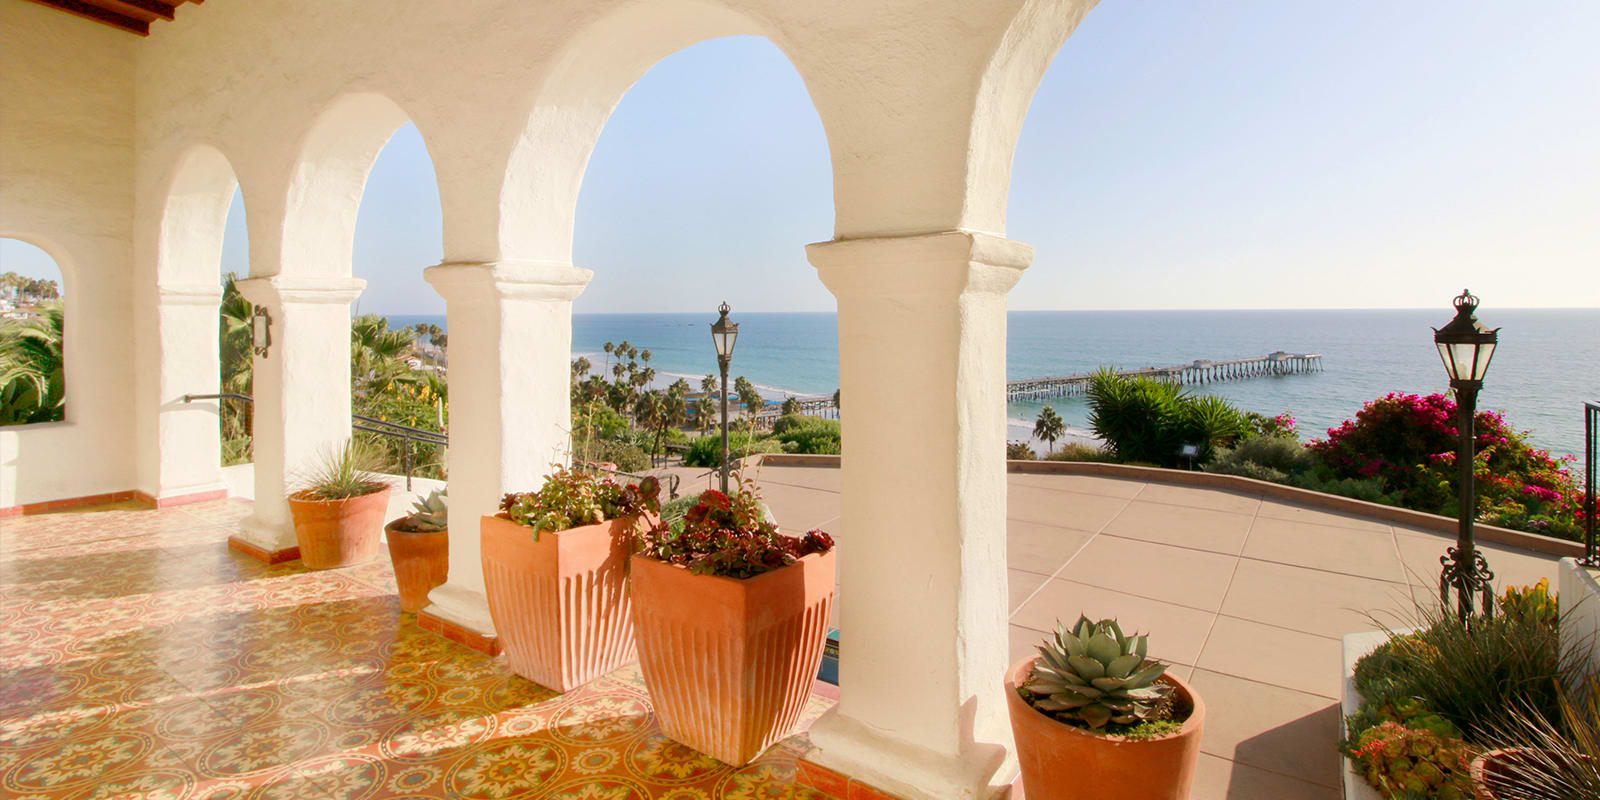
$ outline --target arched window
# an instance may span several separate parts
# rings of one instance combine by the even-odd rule
[[[61,421],[65,419],[64,317],[63,312],[64,284],[62,273],[54,258],[36,246],[14,239],[0,239],[0,425],[17,425]]]

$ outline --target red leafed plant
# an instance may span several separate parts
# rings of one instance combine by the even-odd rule
[[[705,491],[681,519],[668,519],[665,514],[657,524],[641,533],[636,541],[639,554],[667,563],[685,566],[694,573],[744,579],[791,564],[807,554],[828,552],[835,545],[830,535],[820,530],[812,530],[800,538],[782,535],[768,516],[756,488],[740,477],[737,490],[731,495],[715,490]]]

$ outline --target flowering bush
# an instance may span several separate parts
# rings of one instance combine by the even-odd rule
[[[829,552],[835,543],[827,533],[814,529],[801,538],[784,536],[769,518],[756,490],[741,478],[736,492],[730,496],[714,489],[704,492],[681,520],[661,520],[638,536],[638,552],[663,562],[685,566],[695,573],[744,579],[785,566],[808,554]]]
[[[1458,434],[1456,401],[1444,394],[1420,395],[1394,393],[1367,403],[1356,418],[1328,431],[1327,439],[1313,440],[1309,446],[1339,478],[1375,479],[1405,507],[1451,516],[1458,512],[1455,455]],[[1527,444],[1526,433],[1511,429],[1500,412],[1479,411],[1475,420],[1475,471],[1478,494],[1477,518],[1485,522],[1574,540],[1581,536],[1583,517],[1581,493],[1567,463]]]
[[[1298,420],[1289,412],[1284,412],[1271,417],[1255,412],[1245,412],[1245,421],[1252,435],[1274,437],[1298,441]]]
[[[638,485],[623,486],[608,478],[603,478],[567,467],[560,467],[548,476],[539,491],[507,494],[502,499],[500,507],[502,517],[534,529],[535,540],[542,531],[560,531],[584,525],[596,524],[611,519],[659,512],[659,482],[653,477],[647,478]]]

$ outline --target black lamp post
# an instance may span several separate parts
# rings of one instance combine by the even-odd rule
[[[721,491],[727,494],[729,479],[728,383],[729,368],[738,333],[738,323],[734,323],[729,320],[730,306],[725,302],[719,306],[720,317],[711,327],[721,375],[721,436],[722,454],[720,476]]]
[[[1458,440],[1457,455],[1459,498],[1458,544],[1441,557],[1442,569],[1440,591],[1442,604],[1449,606],[1449,590],[1455,588],[1459,614],[1464,619],[1472,615],[1476,597],[1481,594],[1484,614],[1493,614],[1493,600],[1491,584],[1494,576],[1481,552],[1475,549],[1473,538],[1476,507],[1474,479],[1474,425],[1478,393],[1498,340],[1498,329],[1485,328],[1473,315],[1479,299],[1465,291],[1453,301],[1457,312],[1454,319],[1442,329],[1435,329],[1435,342],[1450,379],[1458,406]]]

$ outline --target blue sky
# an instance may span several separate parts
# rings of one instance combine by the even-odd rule
[[[1600,306],[1600,48],[1600,3],[1350,2],[1335,7],[1266,1],[1217,4],[1105,0],[1061,51],[1034,100],[1016,152],[1007,235],[1036,246],[1037,258],[1011,299],[1011,308],[1260,308],[1441,306],[1466,285],[1492,306]],[[580,199],[573,260],[596,274],[577,311],[704,311],[724,297],[743,311],[832,310],[834,303],[804,258],[803,244],[832,237],[832,203],[827,142],[800,79],[778,50],[761,38],[704,42],[662,61],[624,98],[595,149]],[[360,309],[390,313],[440,313],[444,305],[419,274],[441,256],[437,191],[423,142],[410,126],[398,132],[373,169],[357,226],[355,272],[370,282]],[[236,201],[225,246],[224,269],[245,270],[244,212]],[[0,242],[0,269],[43,270],[22,244]]]

